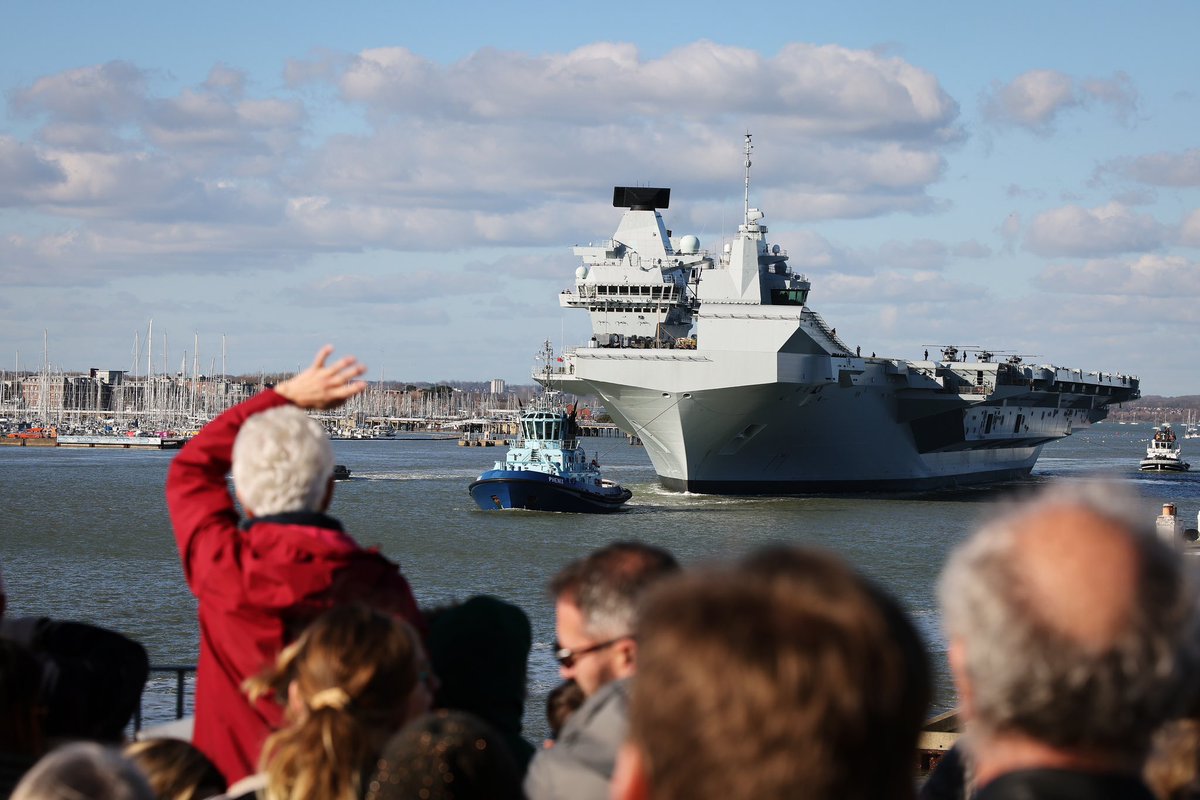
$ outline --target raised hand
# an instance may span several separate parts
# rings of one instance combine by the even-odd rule
[[[348,399],[365,391],[367,383],[353,380],[366,372],[367,366],[360,364],[354,356],[345,356],[327,367],[325,362],[334,350],[333,345],[325,345],[317,353],[312,364],[303,371],[277,385],[275,391],[301,408],[326,409],[338,407]]]

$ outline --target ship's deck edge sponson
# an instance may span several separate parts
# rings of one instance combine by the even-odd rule
[[[726,481],[688,480],[659,476],[660,485],[669,490],[702,494],[731,495],[774,495],[872,493],[904,493],[956,488],[1028,478],[1032,468],[1023,467],[974,473],[911,479],[816,481]]]

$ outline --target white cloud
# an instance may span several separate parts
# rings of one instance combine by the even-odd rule
[[[62,121],[79,122],[120,122],[136,118],[142,110],[147,74],[133,65],[122,61],[112,61],[105,64],[75,69],[38,79],[26,89],[16,91],[11,95],[10,104],[17,112],[29,114],[48,114]]]
[[[65,180],[65,174],[60,165],[40,155],[34,148],[24,144],[13,138],[0,135],[0,207],[25,203],[30,195],[54,186]]]
[[[754,193],[776,220],[867,217],[899,211],[928,212],[939,205],[927,192],[945,173],[944,150],[958,143],[957,106],[931,74],[900,59],[834,46],[788,45],[773,56],[701,41],[647,60],[632,45],[600,43],[541,57],[484,48],[452,65],[435,64],[401,47],[366,50],[353,57],[328,52],[286,67],[291,83],[336,80],[346,101],[365,107],[370,125],[355,135],[308,138],[312,97],[279,92],[252,97],[246,74],[226,64],[214,65],[202,83],[159,96],[150,89],[147,72],[121,61],[41,77],[11,95],[11,106],[41,122],[34,143],[0,137],[0,201],[56,216],[95,246],[94,261],[104,263],[114,248],[131,255],[153,252],[184,270],[198,267],[205,241],[220,258],[260,263],[267,243],[279,242],[287,252],[358,251],[369,246],[407,250],[451,246],[547,244],[607,235],[616,220],[603,203],[612,184],[669,184],[686,203],[675,224],[725,222],[726,200],[741,182],[740,130],[756,132]],[[232,224],[219,234],[204,227],[222,219]],[[145,238],[141,248],[128,237],[132,230]]]
[[[1180,226],[1178,237],[1178,242],[1183,245],[1194,247],[1200,247],[1200,209],[1196,209],[1186,216]]]
[[[1165,298],[1200,297],[1200,263],[1177,256],[1145,255],[1133,260],[1101,259],[1088,261],[1081,264],[1054,264],[1043,270],[1037,281],[1039,287],[1049,292],[1094,295],[1109,295],[1121,298],[1140,297]]]
[[[1040,131],[1047,129],[1054,117],[1064,109],[1078,104],[1072,79],[1063,73],[1052,70],[1034,70],[1021,75],[1006,85],[994,84],[984,98],[983,108],[985,117],[993,122],[1021,126]]]
[[[1102,170],[1114,172],[1132,180],[1156,186],[1169,187],[1200,187],[1200,148],[1193,148],[1177,153],[1160,152],[1133,158],[1118,159],[1106,164]]]
[[[1087,209],[1074,205],[1066,206],[1041,213],[1031,221],[1024,243],[1026,249],[1043,256],[1098,256],[1155,249],[1163,244],[1166,232],[1163,226],[1150,216],[1134,214],[1122,204],[1110,203],[1096,208]]]
[[[307,305],[322,306],[348,304],[379,304],[408,306],[430,298],[441,297],[451,294],[465,295],[462,282],[447,280],[446,274],[425,270],[406,270],[387,276],[352,274],[342,274],[327,276],[316,282],[300,289],[287,291],[288,296]],[[481,288],[479,292],[486,292],[486,288]]]
[[[861,255],[849,249],[835,244],[811,230],[801,230],[780,235],[780,243],[789,253],[789,263],[795,272],[827,275],[836,273],[865,275],[873,272],[873,265],[864,260]]]
[[[958,258],[975,259],[989,258],[993,253],[992,249],[984,244],[974,240],[969,240],[953,245],[951,251],[954,256]]]
[[[204,83],[205,88],[228,93],[239,98],[244,92],[246,81],[246,74],[242,71],[219,63],[213,67]]]
[[[463,266],[467,272],[485,274],[481,276],[475,276],[473,280],[489,281],[491,276],[503,275],[505,280],[528,279],[551,281],[567,286],[573,278],[573,270],[578,264],[566,250],[562,252],[541,252],[507,255],[499,259],[486,261],[469,261]],[[504,303],[508,302],[507,298],[495,298]]]
[[[896,269],[923,270],[939,270],[945,267],[948,259],[948,247],[943,243],[927,239],[903,242],[894,241],[886,243],[880,248],[878,256],[881,264]]]
[[[1042,135],[1050,134],[1058,117],[1066,110],[1098,102],[1107,106],[1119,121],[1127,122],[1135,112],[1140,99],[1128,76],[1117,72],[1112,78],[1093,78],[1078,80],[1057,70],[1041,69],[1025,72],[1006,84],[995,83],[982,95],[981,102],[984,118],[994,124],[1021,127]]]
[[[415,111],[464,121],[499,120],[568,120],[595,125],[610,122],[613,108],[620,108],[625,119],[657,118],[666,107],[678,118],[693,120],[711,118],[715,110],[724,115],[784,118],[798,131],[810,134],[850,133],[869,136],[928,137],[932,131],[946,137],[958,135],[951,127],[958,108],[931,74],[896,58],[834,46],[788,44],[772,59],[754,51],[702,41],[676,49],[655,60],[643,60],[633,44],[597,42],[563,54],[536,56],[485,48],[446,68],[399,47],[364,50],[340,75],[343,96],[380,114],[412,116]],[[323,74],[327,69],[295,67],[298,74]]]
[[[906,271],[888,270],[875,275],[832,275],[821,278],[821,296],[829,298],[823,302],[832,304],[905,305],[913,304],[921,306],[953,301],[970,296],[975,303],[990,295],[985,287],[970,285],[954,280],[937,270]],[[924,322],[927,318],[923,314],[920,318]]]

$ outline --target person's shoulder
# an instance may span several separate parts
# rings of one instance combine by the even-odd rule
[[[267,788],[267,776],[263,773],[256,773],[245,777],[237,781],[227,789],[225,794],[216,796],[211,800],[254,800]]]
[[[603,736],[603,731],[613,729],[615,734],[623,735],[628,716],[630,684],[628,679],[621,679],[604,685],[586,699],[583,703],[568,719],[558,737],[554,750],[564,747],[569,749],[578,745],[581,741]]]
[[[619,680],[601,687],[569,718],[552,749],[539,751],[530,766],[531,783],[535,785],[540,781],[550,785],[589,785],[595,780],[607,781],[611,775],[617,752],[624,740],[628,729],[628,680]],[[533,775],[535,767],[539,770],[537,775]]]
[[[606,764],[606,769],[598,769],[580,754],[577,749],[565,746],[561,741],[552,748],[538,751],[531,761],[523,783],[523,790],[527,800],[601,800],[608,797],[609,780],[611,776],[611,764]]]
[[[607,683],[590,696],[570,718],[564,728],[564,734],[572,728],[572,723],[577,723],[574,727],[590,727],[600,720],[611,717],[618,717],[623,720],[628,716],[629,701],[631,688],[629,679],[621,679]]]
[[[1139,776],[1119,773],[1098,773],[1059,769],[1026,769],[1003,774],[981,787],[975,796],[979,800],[1039,800],[1043,798],[1057,800],[1154,800],[1154,796]]]

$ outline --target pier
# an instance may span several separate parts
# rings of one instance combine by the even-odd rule
[[[31,437],[10,436],[0,438],[0,446],[86,448],[158,450],[180,449],[187,440],[183,437],[138,436],[78,436],[70,435]]]

